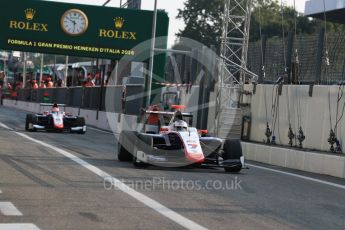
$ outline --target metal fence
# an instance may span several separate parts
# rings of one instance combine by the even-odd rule
[[[253,72],[259,75],[259,79],[260,83],[267,82],[275,82],[281,75],[285,73],[285,67],[287,72],[289,82],[294,83],[333,84],[345,80],[345,32],[327,34],[327,40],[323,28],[318,34],[310,35],[298,35],[295,38],[292,32],[286,37],[284,43],[282,38],[275,37],[271,38],[263,38],[262,41],[252,42],[249,44],[248,59],[248,68]],[[330,65],[326,66],[326,49],[328,52],[328,56]],[[265,67],[265,77],[262,70],[262,62]],[[284,52],[286,57],[284,60]]]
[[[144,87],[140,85],[127,85],[125,90],[123,86],[108,86],[103,88],[99,87],[83,87],[61,88],[31,89],[23,89],[19,90],[17,100],[41,103],[53,103],[66,104],[66,106],[94,110],[128,114],[129,115],[139,115],[143,104],[143,97],[134,97],[130,100],[126,100],[123,96],[124,90],[126,91],[125,95],[128,97],[134,95],[144,93]],[[109,103],[113,105],[106,107],[106,102],[109,106]]]
[[[329,66],[326,66],[324,61],[322,64],[321,78],[323,83],[325,83],[337,81],[341,81],[345,80],[345,33],[339,33],[335,34],[332,34],[328,36],[327,37],[327,46],[329,54],[330,64]],[[326,48],[326,44],[324,44],[324,52]]]

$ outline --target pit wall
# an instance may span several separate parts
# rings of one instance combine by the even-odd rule
[[[245,95],[242,102],[250,104],[251,123],[250,136],[250,142],[242,142],[243,151],[246,159],[267,164],[309,172],[332,176],[341,178],[345,178],[345,154],[330,154],[330,146],[327,140],[330,132],[330,120],[328,92],[330,92],[332,127],[334,129],[336,117],[336,109],[339,86],[324,86],[318,85],[313,87],[311,97],[310,94],[310,87],[307,85],[283,85],[281,94],[278,98],[279,104],[278,111],[279,117],[276,121],[275,133],[277,144],[282,146],[275,146],[262,144],[266,139],[265,133],[266,129],[266,108],[267,106],[267,120],[272,131],[273,131],[272,105],[275,98],[277,86],[271,85],[257,85],[255,91],[253,85],[245,85],[245,90],[254,93],[251,95]],[[298,129],[298,114],[297,110],[300,102],[300,121],[306,138],[302,146],[306,149],[301,149],[294,147],[287,147],[289,142],[288,133],[289,126],[288,117],[288,105],[289,103],[290,118],[293,131],[296,133]],[[345,117],[338,123],[337,136],[343,146],[345,143]],[[345,102],[345,94],[339,104],[339,117],[343,106]],[[265,96],[266,97],[266,107],[265,105]]]
[[[242,149],[246,160],[250,160],[267,164],[272,165],[308,172],[337,177],[341,178],[345,178],[345,157],[337,155],[320,153],[308,151],[302,151],[297,149],[280,147],[254,143],[242,142]]]
[[[110,113],[102,111],[98,111],[98,116],[96,110],[92,110],[82,109],[71,107],[66,107],[66,111],[74,115],[78,115],[84,117],[87,125],[95,127],[106,131],[110,131],[114,132],[117,136],[122,130],[136,130],[140,131],[141,127],[138,123],[138,116],[129,115],[114,113]],[[42,112],[40,109],[39,103],[12,100],[4,99],[3,104],[4,106],[18,109],[26,111],[31,113],[35,113]]]
[[[336,112],[337,98],[339,86],[326,86],[318,85],[314,86],[312,96],[309,96],[309,85],[283,85],[281,96],[278,97],[279,103],[278,113],[279,113],[276,123],[275,133],[277,144],[287,146],[289,142],[288,133],[289,126],[288,117],[288,102],[290,105],[290,117],[291,123],[294,133],[297,133],[298,126],[297,106],[300,100],[301,115],[300,118],[302,127],[306,138],[303,144],[304,148],[325,151],[330,151],[330,146],[327,140],[330,133],[330,121],[328,97],[329,90],[330,92],[332,127],[334,129],[336,118]],[[251,95],[245,96],[244,101],[250,103],[251,119],[250,141],[258,142],[262,142],[266,139],[265,135],[266,125],[265,95],[266,97],[268,122],[272,131],[272,102],[274,101],[276,86],[270,85],[257,85],[255,94]],[[338,125],[337,132],[337,136],[343,146],[343,153],[345,145],[345,115]],[[339,104],[339,116],[342,112],[342,107],[345,101],[345,94]],[[253,85],[246,85],[245,89],[253,93]]]

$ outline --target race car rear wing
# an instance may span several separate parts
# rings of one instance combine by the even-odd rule
[[[145,113],[148,114],[154,114],[169,115],[173,115],[176,113],[174,112],[157,111],[154,111],[146,110]],[[190,113],[182,113],[182,116],[188,117],[192,117],[194,116]]]
[[[40,106],[43,107],[51,107],[55,104],[51,103],[40,103]],[[58,107],[66,107],[66,104],[57,104]]]
[[[49,108],[53,107],[54,104],[52,103],[40,103],[39,109],[38,113],[42,113],[40,112],[46,108],[44,107],[51,107]],[[58,107],[62,108],[63,111],[65,111],[66,105],[64,104],[57,104]]]
[[[193,84],[188,84],[172,83],[156,83],[158,82],[154,83],[154,84],[168,87],[191,87],[192,85]]]

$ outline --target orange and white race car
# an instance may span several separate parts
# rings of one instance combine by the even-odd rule
[[[40,103],[40,110],[44,110],[45,107],[50,107],[51,109],[43,111],[42,113],[32,114],[26,114],[26,120],[25,129],[28,131],[36,131],[40,130],[61,131],[59,132],[65,131],[74,132],[82,134],[85,134],[86,130],[85,118],[81,117],[70,114],[64,111],[66,106],[63,104],[58,104]]]
[[[141,132],[127,131],[123,131],[120,135],[118,142],[118,159],[121,161],[132,161],[135,167],[145,167],[152,165],[167,167],[180,167],[190,165],[209,167],[219,167],[224,168],[226,172],[239,172],[244,166],[244,157],[242,153],[241,145],[239,140],[228,139],[224,140],[214,137],[209,137],[206,130],[198,130],[191,126],[192,114],[188,113],[182,113],[180,110],[183,106],[172,106],[178,111],[172,112],[166,112],[154,110],[149,110],[145,111],[146,115],[150,116],[154,115],[164,117],[162,120],[169,120],[168,124],[158,124],[157,131],[151,127],[152,125],[144,124],[144,130]]]

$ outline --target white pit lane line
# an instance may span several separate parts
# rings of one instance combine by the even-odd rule
[[[10,202],[0,202],[0,213],[1,213],[6,216],[22,216],[23,214]]]
[[[338,188],[343,189],[345,190],[345,186],[343,185],[338,184],[322,180],[317,179],[310,177],[300,175],[293,173],[286,172],[278,170],[265,167],[251,164],[246,163],[246,165],[251,167],[259,169],[264,170],[281,174],[295,177],[306,180],[323,184],[334,187]]]
[[[0,230],[40,230],[36,225],[29,223],[9,223],[5,224],[0,224]]]
[[[207,228],[202,226],[191,220],[181,215],[165,206],[143,194],[136,191],[125,184],[116,178],[96,167],[66,151],[54,146],[32,138],[25,134],[15,131],[4,124],[0,122],[0,126],[7,129],[12,131],[16,134],[30,141],[41,145],[45,147],[53,150],[59,153],[99,176],[104,180],[111,183],[118,189],[125,193],[129,195],[138,201],[143,204],[164,216],[176,223],[187,229],[206,230]]]

